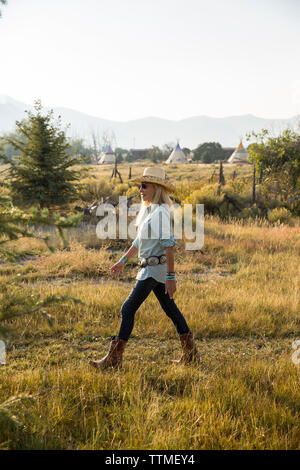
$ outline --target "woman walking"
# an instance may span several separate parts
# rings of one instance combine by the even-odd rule
[[[117,336],[113,337],[108,354],[99,361],[90,361],[90,365],[96,368],[121,367],[123,353],[133,328],[135,313],[151,292],[153,291],[166,315],[171,319],[178,333],[181,343],[183,353],[180,359],[172,362],[180,364],[200,361],[200,358],[193,337],[184,317],[173,300],[173,296],[176,290],[176,286],[174,266],[174,246],[177,242],[172,234],[171,216],[169,209],[172,203],[168,193],[173,192],[174,188],[166,177],[164,169],[157,167],[149,167],[144,170],[143,176],[132,181],[140,183],[139,187],[142,203],[136,222],[138,228],[137,235],[130,248],[120,260],[110,268],[110,274],[115,275],[120,274],[129,259],[138,255],[140,261],[136,284],[122,306],[121,312],[122,316],[120,328]]]

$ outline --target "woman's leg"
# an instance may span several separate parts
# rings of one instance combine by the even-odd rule
[[[157,298],[161,306],[167,315],[173,322],[179,335],[185,334],[190,332],[189,328],[184,317],[178,308],[173,299],[170,298],[168,294],[165,293],[165,284],[161,283],[157,283],[157,284],[153,291]]]
[[[200,362],[200,357],[195,344],[192,333],[190,331],[185,319],[180,311],[176,305],[173,299],[170,299],[169,295],[165,293],[165,285],[162,283],[158,283],[156,287],[153,290],[161,305],[167,315],[173,322],[177,330],[181,344],[183,352],[181,358],[172,362],[179,364],[188,364],[192,362]]]
[[[139,280],[136,284],[132,291],[123,304],[121,309],[122,319],[119,332],[118,334],[118,338],[123,340],[128,341],[134,325],[134,320],[135,314],[138,309],[151,292],[157,283],[154,279],[150,277],[144,280]]]

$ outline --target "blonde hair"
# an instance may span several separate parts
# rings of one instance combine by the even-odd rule
[[[155,191],[151,202],[154,206],[154,208],[157,204],[166,206],[170,206],[172,205],[172,201],[169,196],[166,190],[161,186],[154,183],[150,183],[155,186]],[[142,201],[141,207],[136,219],[135,226],[139,226],[142,220],[147,207],[150,203]]]

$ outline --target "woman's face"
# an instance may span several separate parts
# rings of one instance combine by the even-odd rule
[[[155,191],[156,187],[154,184],[148,183],[141,183],[139,189],[143,203],[144,202],[150,203],[152,201]]]

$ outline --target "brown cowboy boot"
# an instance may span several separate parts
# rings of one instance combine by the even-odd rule
[[[180,339],[183,352],[181,358],[178,360],[172,360],[173,363],[180,364],[188,364],[193,362],[196,363],[200,362],[200,356],[197,350],[193,337],[192,333],[186,333],[188,334],[184,334],[180,335]]]
[[[117,338],[117,336],[114,336],[110,344],[110,348],[108,354],[99,361],[89,361],[90,365],[98,369],[104,369],[112,367],[115,368],[120,368],[122,365],[122,357],[127,341]]]

